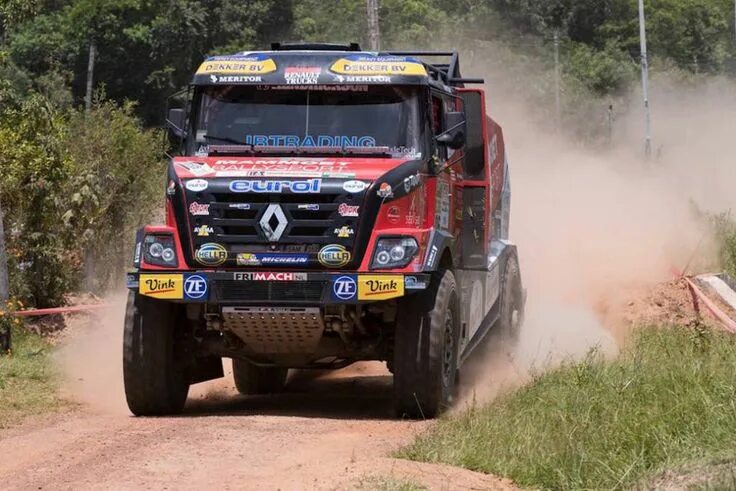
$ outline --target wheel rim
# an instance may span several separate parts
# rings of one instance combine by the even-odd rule
[[[442,379],[444,387],[449,387],[453,376],[453,360],[455,348],[453,329],[453,319],[450,311],[448,311],[445,320],[444,333],[445,337],[442,372]]]

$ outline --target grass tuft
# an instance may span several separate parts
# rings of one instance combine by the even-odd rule
[[[48,412],[59,408],[62,403],[58,395],[58,380],[52,366],[52,346],[43,338],[24,329],[20,328],[12,330],[13,348],[11,354],[0,355],[0,429],[9,427],[27,416]]]
[[[473,408],[459,416],[444,419],[428,433],[400,452],[400,457],[416,460],[446,463],[511,478],[520,485],[548,489],[608,488],[618,489],[632,486],[648,476],[691,462],[736,456],[736,346],[736,336],[702,329],[671,328],[641,329],[618,359],[609,362],[594,352],[581,362],[568,364],[536,379],[529,385],[483,408]]]

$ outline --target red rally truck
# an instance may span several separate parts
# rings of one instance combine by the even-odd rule
[[[136,415],[172,414],[182,411],[190,385],[223,376],[222,357],[231,357],[236,387],[244,395],[282,391],[289,369],[338,369],[362,360],[384,360],[393,374],[395,413],[400,417],[434,417],[451,404],[463,362],[486,339],[512,340],[519,334],[525,299],[515,245],[508,241],[510,193],[508,163],[501,127],[486,115],[484,90],[465,87],[483,80],[463,78],[456,52],[364,52],[356,45],[276,44],[269,51],[210,57],[202,63],[185,93],[184,108],[169,109],[167,123],[178,153],[169,161],[165,226],[144,226],[137,234],[133,270],[126,275],[129,292],[124,330],[124,386],[129,409]]]

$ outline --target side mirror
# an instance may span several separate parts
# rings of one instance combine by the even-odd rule
[[[445,131],[435,138],[438,143],[455,150],[460,148],[465,144],[466,138],[466,125],[465,114],[462,112],[450,112],[445,115]]]
[[[184,109],[179,108],[175,109],[170,109],[166,123],[171,138],[184,138],[186,135],[185,125],[186,119],[186,114]]]

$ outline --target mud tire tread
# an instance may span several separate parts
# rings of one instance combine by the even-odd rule
[[[176,317],[175,305],[146,297],[130,291],[126,308],[123,345],[123,374],[126,399],[130,411],[137,416],[156,416],[177,414],[181,412],[186,401],[189,385],[185,370],[176,359],[175,352],[176,346],[174,341]]]
[[[403,418],[424,419],[433,418],[450,407],[454,396],[458,360],[457,345],[459,337],[459,314],[455,279],[453,273],[447,269],[433,273],[429,288],[422,293],[406,297],[400,306],[397,322],[393,365],[394,371],[394,407],[397,416]],[[452,309],[454,343],[455,351],[452,362],[453,370],[448,388],[442,382],[446,311]]]

